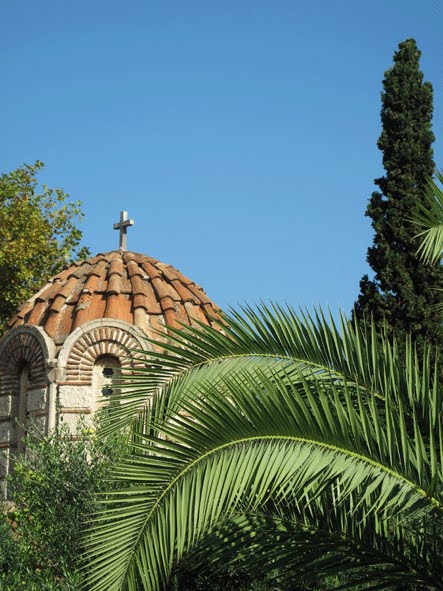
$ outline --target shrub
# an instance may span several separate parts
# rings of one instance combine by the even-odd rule
[[[93,435],[93,431],[84,421],[80,421],[76,434],[71,436],[67,427],[61,427],[46,438],[34,433],[26,437],[26,452],[17,459],[9,484],[10,503],[4,505],[4,517],[0,522],[0,588],[5,591],[78,591],[81,578],[79,563],[82,524],[92,509],[94,495],[101,490],[111,461],[122,450],[123,440],[114,437],[112,441],[98,441]]]

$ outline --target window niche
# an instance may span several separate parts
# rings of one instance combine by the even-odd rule
[[[27,430],[28,415],[27,417],[28,396],[30,381],[30,367],[28,363],[24,362],[19,365],[18,372],[18,395],[15,407],[15,427],[17,451],[18,454],[25,452],[25,445],[24,440]]]
[[[93,377],[93,383],[96,406],[99,408],[105,404],[113,403],[113,395],[117,392],[116,387],[121,375],[121,365],[119,360],[117,357],[110,355],[105,355],[98,358],[94,364]]]

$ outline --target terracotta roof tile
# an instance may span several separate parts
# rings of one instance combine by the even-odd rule
[[[97,263],[101,260],[103,260],[103,254],[100,254],[100,253],[95,256],[87,260],[91,265],[95,265]]]
[[[204,303],[211,303],[211,301],[202,290],[197,288],[195,284],[189,284],[187,287],[194,295],[197,299]]]
[[[164,289],[164,292],[175,301],[181,301],[181,298],[179,293],[178,292],[174,283],[170,283],[164,280],[163,280],[162,284]]]
[[[88,276],[93,275],[100,277],[106,276],[106,272],[107,264],[105,260],[104,259],[100,259],[94,266],[93,264],[87,273],[86,273]]]
[[[59,281],[63,281],[67,279],[72,273],[73,271],[72,267],[68,267],[66,268],[56,276]]]
[[[134,308],[142,308],[146,310],[147,312],[146,298],[144,295],[139,293],[140,294],[134,294],[134,300],[133,298]]]
[[[45,301],[52,300],[56,296],[64,282],[65,281],[60,281],[56,280],[58,281],[51,282],[47,284],[46,289],[41,290],[40,294],[36,297],[36,301]]]
[[[131,312],[131,302],[128,296],[124,294],[118,295],[111,295],[108,299],[104,316],[106,318],[114,318],[125,321],[132,324],[133,322],[133,318]]]
[[[199,303],[194,294],[178,280],[176,278],[172,283],[179,296],[181,301],[187,301],[192,302]]]
[[[24,322],[23,319],[16,316],[15,315],[7,324],[7,329],[11,329],[12,328],[20,325],[25,323]]]
[[[121,258],[112,258],[110,263],[109,272],[110,275],[114,274],[114,273],[119,275],[122,276],[124,272],[124,267],[123,262]]]
[[[160,305],[150,281],[148,282],[146,284],[147,293],[146,298],[146,310],[153,314],[161,314],[161,309]]]
[[[72,330],[73,321],[75,320],[75,305],[67,305],[65,310],[63,314],[59,314],[60,319],[57,325],[56,332],[54,336],[56,343],[63,343],[65,339],[65,335],[70,333]]]
[[[166,263],[157,262],[155,265],[157,269],[159,269],[170,281],[176,278],[176,273],[173,267],[170,265],[164,264]]]
[[[113,273],[110,277],[108,282],[107,289],[106,288],[107,293],[118,294],[121,292],[122,283],[120,275]]]
[[[106,305],[105,313],[105,317],[116,318],[119,313],[119,308],[121,304],[120,302],[120,298],[118,294],[112,294],[108,295]]]
[[[86,314],[84,316],[84,321],[82,324],[89,321],[97,319],[104,318],[105,316],[106,303],[106,299],[102,293],[96,295],[92,297],[90,304],[86,310]]]
[[[72,265],[55,277],[24,305],[11,320],[8,326],[12,327],[23,322],[43,327],[49,335],[54,337],[57,343],[62,343],[71,332],[89,321],[104,318],[114,318],[140,326],[150,337],[154,336],[153,331],[157,329],[166,334],[165,324],[178,327],[180,323],[190,324],[194,318],[208,325],[211,317],[217,317],[217,308],[198,286],[173,267],[141,254],[128,252],[112,251]]]
[[[54,337],[57,331],[59,325],[63,318],[64,317],[56,312],[52,312],[47,316],[44,328],[49,336]]]
[[[127,268],[129,277],[131,278],[138,275],[143,276],[144,274],[143,270],[138,264],[135,260],[129,260],[127,264]]]
[[[103,318],[106,307],[106,301],[102,294],[100,298],[96,295],[86,294],[83,293],[75,309],[75,315],[72,326],[73,330],[85,323],[98,318]]]
[[[26,319],[26,323],[34,325],[40,325],[40,322],[46,310],[46,303],[43,301],[37,301],[31,313]]]
[[[76,304],[79,299],[83,291],[84,285],[87,279],[87,278],[84,274],[77,282],[67,298],[67,302],[71,304]]]
[[[63,284],[59,290],[57,296],[64,296],[62,297],[68,298],[72,293],[75,289],[79,282],[77,277],[73,275],[68,280],[68,281]]]
[[[160,300],[160,305],[163,312],[165,312],[170,309],[175,310],[175,307],[174,302],[172,298],[168,296],[164,297]]]
[[[121,278],[121,292],[126,293],[130,293],[132,292],[132,288],[130,279],[126,276]]]
[[[153,265],[148,260],[144,260],[141,265],[144,270],[145,270],[147,274],[151,279],[151,280],[157,277],[161,277],[161,272]]]
[[[154,289],[157,294],[158,299],[160,300],[163,298],[170,297],[168,298],[172,299],[168,288],[166,282],[159,277],[156,277],[152,279],[152,284]]]
[[[50,312],[58,313],[66,303],[66,298],[64,295],[60,294],[55,297],[49,308]]]
[[[194,284],[194,282],[190,279],[184,275],[178,270],[173,268],[174,267],[170,267],[174,272],[177,280],[178,280],[182,283],[187,286],[187,285]]]
[[[89,308],[92,302],[92,295],[88,293],[82,293],[80,298],[75,309],[75,316],[73,322],[73,329],[75,329],[83,324],[88,321],[89,315]]]
[[[26,315],[28,313],[34,308],[35,304],[35,300],[29,300],[23,304],[19,309],[17,313],[17,317],[20,318],[24,318]]]
[[[69,276],[73,276],[78,278],[78,279],[85,275],[87,271],[91,268],[91,264],[86,261],[80,265],[80,266],[73,270]]]
[[[83,287],[83,292],[88,292],[93,293],[99,291],[99,287],[101,283],[100,276],[94,273],[89,275]]]
[[[132,292],[135,294],[142,294],[146,296],[148,292],[148,288],[147,287],[148,281],[140,276],[139,275],[135,275],[131,277]]]

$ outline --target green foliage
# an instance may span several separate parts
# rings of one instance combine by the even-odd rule
[[[84,258],[90,255],[88,249],[79,247],[82,235],[77,226],[83,215],[80,208],[80,202],[70,202],[66,193],[60,188],[53,189],[43,185],[41,194],[38,190],[36,175],[44,166],[39,160],[32,165],[24,165],[9,173],[0,175],[0,268],[1,283],[0,294],[0,334],[19,305],[33,295],[51,277],[57,273],[73,258]]]
[[[425,264],[435,264],[439,263],[442,256],[443,246],[443,171],[437,171],[435,176],[436,180],[430,179],[428,183],[424,197],[424,203],[417,206],[413,213],[413,221],[422,230],[416,237],[421,239],[421,243],[418,249],[418,253]]]
[[[421,228],[410,221],[412,211],[421,204],[427,204],[424,195],[428,180],[434,174],[433,149],[434,135],[431,128],[433,91],[430,82],[423,82],[423,75],[419,67],[420,53],[413,38],[399,44],[399,50],[394,54],[394,66],[384,74],[381,117],[383,126],[378,145],[383,154],[383,163],[386,175],[374,181],[381,191],[372,194],[366,213],[371,219],[375,233],[373,246],[369,248],[367,260],[375,273],[373,281],[363,276],[355,312],[359,319],[372,317],[379,327],[386,322],[388,330],[402,340],[405,334],[412,334],[420,350],[425,339],[439,346],[443,346],[443,312],[434,306],[442,296],[437,290],[443,288],[443,269],[439,266],[434,267],[423,265],[417,253],[417,243],[415,236]]]
[[[258,572],[238,562],[232,565],[228,565],[220,571],[207,570],[204,574],[185,561],[184,563],[177,566],[171,574],[171,581],[168,586],[168,591],[286,591],[317,591],[318,587],[306,586],[302,580],[294,582],[293,577],[282,568],[265,572]]]
[[[113,442],[99,441],[91,435],[90,428],[81,422],[74,438],[65,427],[46,437],[40,437],[34,433],[26,438],[26,453],[17,460],[10,484],[10,503],[5,507],[7,518],[0,521],[0,589],[7,591],[77,591],[80,587],[79,563],[80,559],[80,540],[82,524],[90,513],[93,497],[103,486],[111,458],[120,452],[121,439],[114,438]]]
[[[443,511],[443,400],[434,353],[426,347],[421,359],[408,338],[400,355],[397,343],[377,334],[374,325],[369,332],[341,317],[339,330],[331,318],[296,314],[293,310],[263,306],[227,316],[221,331],[205,326],[173,331],[173,342],[163,346],[165,353],[146,352],[147,367],[138,369],[120,395],[125,403],[109,408],[103,422],[103,432],[109,434],[122,427],[130,430],[132,444],[127,455],[113,466],[111,480],[118,489],[98,511],[86,539],[88,561],[86,576],[92,591],[155,591],[166,588],[177,565],[188,559],[194,568],[215,572],[222,564],[239,565],[248,572],[266,573],[285,568],[295,589],[300,580],[314,582],[344,575],[349,586],[371,589],[405,589],[409,585],[442,591]]]

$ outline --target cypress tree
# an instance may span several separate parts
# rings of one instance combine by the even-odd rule
[[[443,343],[443,313],[434,307],[443,297],[435,288],[443,288],[443,269],[440,265],[427,267],[421,263],[416,253],[419,244],[414,237],[420,230],[410,222],[413,209],[422,198],[427,181],[434,174],[434,166],[432,144],[435,138],[431,126],[433,107],[433,90],[430,82],[423,82],[423,75],[419,67],[420,52],[413,38],[400,43],[394,58],[394,66],[384,73],[381,116],[382,131],[377,144],[383,154],[384,176],[374,181],[380,190],[372,194],[366,213],[372,220],[372,226],[375,232],[374,243],[368,250],[367,260],[375,273],[373,281],[365,274],[360,283],[360,294],[356,303],[355,312],[358,319],[373,317],[377,324],[386,326],[390,333],[394,332],[402,343],[405,333],[411,334],[419,346],[425,339],[441,347]]]

